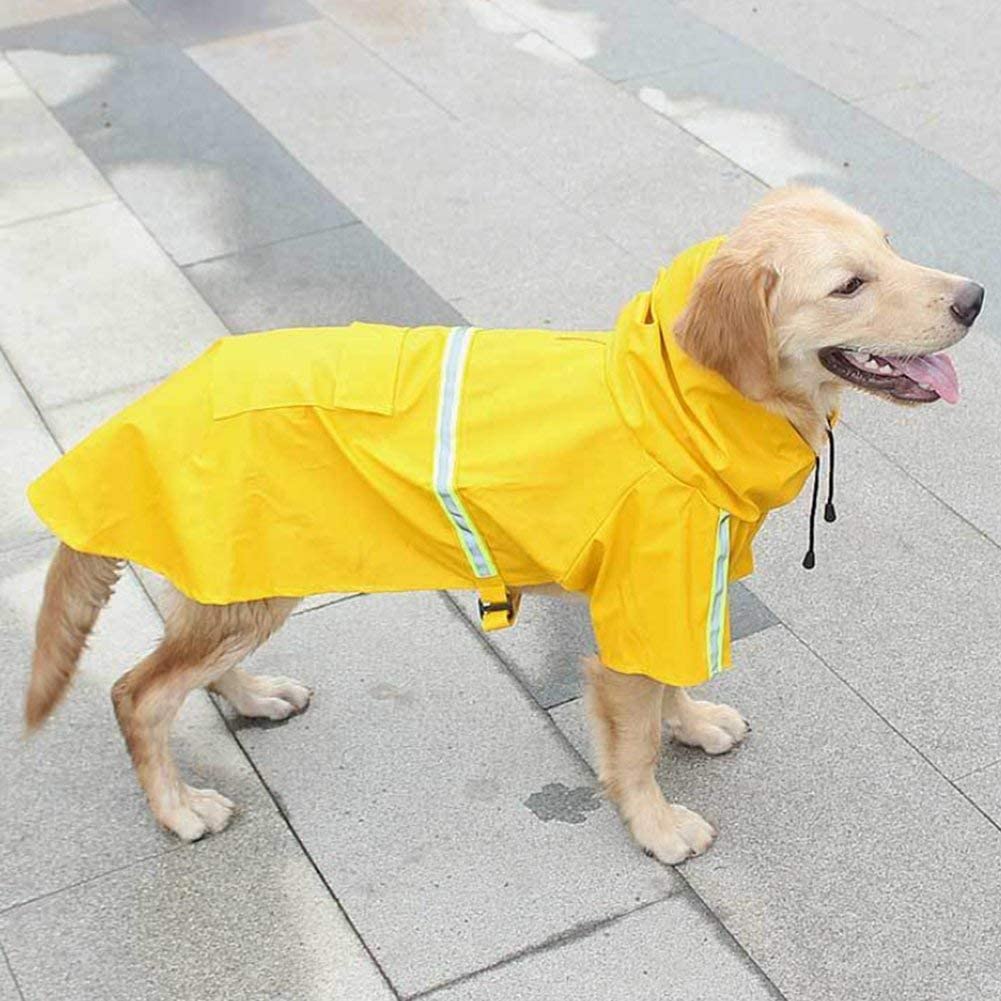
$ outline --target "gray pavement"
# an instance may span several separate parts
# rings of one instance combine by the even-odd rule
[[[993,115],[1001,16],[991,0],[956,6],[924,0],[559,0],[134,0],[6,0],[0,13],[0,653],[0,1001],[287,999],[626,999],[841,1001],[1001,999],[1001,677],[999,673],[1001,344],[991,296],[1001,259],[1001,119]],[[145,571],[127,577],[99,625],[72,696],[37,739],[21,741],[20,703],[50,541],[23,501],[24,485],[87,430],[227,331],[356,320],[601,328],[677,249],[728,227],[766,187],[794,180],[820,183],[881,216],[901,250],[986,283],[989,309],[957,354],[965,402],[916,412],[852,398],[839,433],[839,523],[821,527],[817,571],[799,569],[807,522],[804,498],[765,525],[754,578],[734,590],[735,671],[712,685],[712,696],[738,705],[756,725],[748,744],[719,760],[668,744],[659,778],[670,795],[721,825],[721,838],[707,856],[671,871],[638,852],[594,787],[576,660],[594,644],[582,610],[543,599],[527,604],[519,628],[486,640],[473,625],[467,595],[317,596],[253,660],[252,669],[301,677],[318,690],[310,711],[279,726],[248,723],[200,693],[187,704],[174,741],[184,773],[237,799],[242,809],[226,833],[185,847],[155,828],[136,785],[106,695],[113,680],[156,642],[158,583]]]

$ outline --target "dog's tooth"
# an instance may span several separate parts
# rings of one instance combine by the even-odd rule
[[[895,371],[892,366],[888,364],[878,365],[878,370],[882,373],[887,374],[891,374]]]

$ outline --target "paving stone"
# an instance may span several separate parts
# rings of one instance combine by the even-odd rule
[[[13,68],[1,54],[0,57],[0,88],[18,87],[23,85],[21,79]]]
[[[225,328],[127,209],[116,201],[0,229],[0,295],[6,307],[0,343],[42,410],[163,376],[184,365],[225,332]]]
[[[813,86],[763,57],[748,55],[737,61],[686,66],[626,83],[644,104],[676,123],[772,187],[795,182],[820,184],[831,187],[841,181],[851,146],[835,157],[829,153],[830,142],[817,143],[808,124],[804,129],[787,110],[788,101],[775,100],[775,92],[790,80],[800,93]],[[819,134],[826,125],[817,121],[812,129]],[[759,65],[764,76],[757,76]]]
[[[112,7],[82,16],[0,32],[0,47],[53,111],[57,119],[108,178],[116,190],[177,262],[187,263],[350,221],[352,215],[245,111],[218,88],[179,49],[163,40],[142,16],[130,8]]]
[[[783,627],[765,630],[736,644],[736,668],[706,689],[709,697],[736,705],[755,725],[749,740],[736,752],[717,758],[673,744],[667,747],[658,779],[670,799],[696,809],[720,828],[720,836],[707,855],[684,865],[685,878],[788,1001],[882,1001],[889,997],[950,1001],[1001,997],[1001,960],[993,944],[1001,910],[1001,836],[994,826]],[[585,751],[583,706],[576,700],[552,711],[553,720]],[[839,642],[851,650],[851,638],[839,637]]]
[[[905,0],[855,0],[838,8],[818,0],[767,0],[761,3],[746,3],[741,0],[684,0],[681,7],[730,35],[734,43],[744,42],[845,98],[922,86],[923,82],[986,74],[996,69],[996,37],[1001,25],[1001,13],[993,0],[968,0],[959,7],[949,3],[909,3]],[[651,31],[655,22],[651,17],[644,26]]]
[[[316,0],[315,5],[348,33],[450,113],[462,119],[472,119],[485,110],[492,115],[502,109],[530,114],[539,88],[562,77],[583,78],[573,58],[519,20],[506,14],[498,5],[446,0],[414,9],[414,5],[385,5],[377,10],[365,4],[346,4],[333,0]]]
[[[477,292],[503,289],[569,269],[568,261],[605,265],[610,254],[622,254],[592,222],[529,176],[530,165],[524,156],[511,156],[503,147],[503,138],[453,119],[424,96],[395,84],[403,109],[395,120],[371,113],[373,90],[387,70],[369,53],[337,33],[310,39],[304,30],[287,29],[272,43],[259,36],[191,50],[200,65],[261,121],[411,267],[445,298],[468,297]],[[343,124],[333,116],[342,92],[363,74],[365,65],[373,65],[372,83],[358,85],[352,105],[359,108],[359,119]],[[274,76],[264,81],[258,68],[265,53],[275,64]],[[452,69],[447,63],[436,65],[435,76],[448,78]],[[343,52],[344,76],[337,74]]]
[[[756,542],[757,569],[751,585],[772,611],[948,776],[959,776],[1001,758],[1001,733],[995,723],[1001,711],[1001,678],[997,671],[993,637],[1001,627],[1001,611],[996,600],[1001,574],[997,547],[846,428],[837,432],[837,476],[838,522],[818,525],[817,568],[807,573],[800,565],[807,539],[808,489],[794,504],[771,515]],[[844,411],[850,422],[852,401],[848,400]]]
[[[924,37],[897,22],[857,3],[838,6],[812,0],[765,0],[754,4],[739,0],[683,0],[681,5],[713,25],[845,98],[877,90],[910,85],[931,74],[941,73],[955,63],[955,55],[936,39]]]
[[[407,325],[461,323],[462,317],[363,225],[352,225],[251,250],[188,268],[185,273],[233,332],[241,332],[293,326],[334,325],[363,320]]]
[[[728,229],[764,191],[761,183],[617,87],[579,67],[576,75],[540,83],[534,92],[532,114],[489,106],[480,110],[467,126],[514,157],[539,184],[574,209],[629,255],[605,252],[593,264],[577,255],[561,262],[560,275],[549,273],[545,290],[572,299],[576,293],[575,282],[585,281],[588,273],[606,266],[619,279],[637,273],[636,261],[653,271],[687,245]]]
[[[554,271],[524,278],[504,287],[478,290],[451,300],[452,304],[472,323],[487,327],[546,328],[569,330],[611,330],[623,305],[638,292],[653,285],[657,262],[641,263],[609,241],[605,254],[582,261],[565,261]]]
[[[3,964],[0,968],[0,997],[5,1001],[22,1001],[22,997],[6,962],[5,956],[3,956]],[[2,956],[2,949],[0,949],[0,956]]]
[[[950,67],[956,73],[968,71],[974,67],[980,68],[982,60],[991,60],[996,64],[996,39],[1001,28],[1001,10],[993,0],[965,0],[960,8],[947,3],[914,4],[904,0],[856,0],[857,5],[873,12],[915,34],[938,44],[941,51],[951,54]]]
[[[474,261],[502,241],[523,252],[526,241],[538,243],[539,194],[516,179],[521,171],[611,239],[617,247],[591,241],[557,257],[551,266],[534,261],[532,270],[501,271],[462,290],[463,297],[482,290],[473,304],[492,305],[491,291],[529,285],[528,298],[555,292],[572,301],[575,281],[582,282],[593,272],[622,260],[621,276],[634,274],[637,260],[652,269],[689,243],[726,228],[762,190],[761,184],[588,69],[568,59],[554,61],[515,48],[516,37],[480,24],[463,5],[440,4],[423,19],[410,12],[395,18],[370,18],[364,7],[339,5],[331,13],[400,73],[461,119],[461,127],[427,111],[418,116],[411,97],[400,95],[410,114],[389,129],[383,118],[339,125],[335,135],[316,132],[314,121],[332,116],[322,106],[336,106],[341,91],[331,67],[343,53],[353,82],[359,62],[368,58],[384,74],[383,65],[332,36],[323,52],[300,31],[283,33],[282,62],[310,69],[282,75],[283,98],[262,84],[255,68],[265,51],[263,40],[248,42],[242,55],[233,44],[203,47],[194,56],[210,73],[281,135],[284,142],[441,292],[446,288],[421,262],[442,252],[430,236],[440,230],[447,247],[456,243]],[[436,156],[450,162],[451,174],[433,179],[436,191],[418,194],[424,219],[418,240],[400,240],[408,219],[386,218],[387,191],[412,183],[401,176],[413,161],[422,163],[425,173]],[[386,179],[373,206],[372,158],[378,158]],[[466,220],[456,220],[456,204],[467,206],[468,221],[479,228],[473,240],[462,237]],[[511,231],[494,216],[515,211],[522,232]],[[547,224],[572,231],[580,225],[560,216]],[[460,260],[446,262],[453,275],[469,267]],[[382,164],[386,147],[401,155]],[[297,121],[289,121],[287,106],[297,107]]]
[[[334,605],[360,597],[365,597],[361,592],[341,593],[331,593],[312,595],[302,600],[293,613],[296,616],[327,608]]]
[[[99,1001],[174,1001],[178,999],[249,1001],[265,997],[279,1001],[317,1001],[334,998],[356,1001],[390,1001],[394,996],[284,824],[275,817],[231,830],[158,859],[143,862],[0,915],[0,935],[27,1001]]]
[[[943,79],[936,77],[927,81],[859,97],[854,104],[881,122],[995,188],[1001,187],[1001,133],[994,116],[994,96],[1001,85],[1001,75],[997,71],[996,48],[990,66],[975,72],[966,69],[959,75]]]
[[[541,706],[548,708],[579,696],[583,687],[580,665],[581,658],[594,654],[596,646],[586,602],[527,594],[522,604],[517,624],[512,628],[483,635],[485,639],[509,668],[515,672]],[[734,638],[738,639],[774,624],[777,620],[763,603],[741,583],[735,583],[730,590],[731,630]],[[451,596],[456,606],[471,624],[479,628],[476,596],[469,592],[453,592]]]
[[[692,64],[626,84],[645,102],[771,186],[792,181],[822,185],[875,216],[892,232],[895,246],[902,254],[946,270],[973,275],[990,275],[1001,263],[1001,194],[764,55],[749,50],[738,62]],[[949,191],[948,207],[943,204],[941,192]]]
[[[151,649],[160,634],[160,622],[133,580],[124,576],[98,624],[68,699],[38,733],[24,740],[22,710],[44,577],[55,544],[48,541],[9,552],[0,557],[0,657],[7,668],[0,677],[0,817],[0,910],[143,859],[174,851],[181,842],[157,828],[136,781],[114,717],[109,694],[111,683]],[[274,806],[207,697],[199,692],[188,699],[174,732],[173,748],[183,775],[196,786],[213,786],[243,805],[247,813],[234,819],[234,830],[245,824],[245,815],[259,818],[274,814]]]
[[[227,37],[271,29],[284,25],[316,20],[319,16],[315,8],[303,0],[207,0],[196,4],[178,3],[174,0],[135,0],[135,6],[179,45],[187,46]]]
[[[618,247],[652,271],[691,244],[728,230],[765,191],[764,185],[665,119],[660,120],[647,108],[603,83],[602,98],[584,99],[579,95],[563,101],[554,100],[529,115],[519,115],[502,124],[491,121],[487,112],[479,116],[483,136],[502,135],[504,149],[524,164],[527,172],[546,189],[571,206]],[[574,294],[573,284],[590,271],[614,261],[618,255],[606,251],[595,257],[568,256],[542,276],[550,279],[545,288],[549,294],[558,294],[569,281],[568,298]],[[635,264],[618,269],[616,275],[627,276],[636,272]]]
[[[0,170],[4,182],[0,194],[0,226],[19,220],[113,199],[114,193],[98,172],[59,126],[42,103],[20,82],[9,83],[0,77],[0,135],[2,143]],[[2,66],[10,69],[5,61]]]
[[[779,620],[746,583],[738,582],[730,585],[729,594],[729,608],[732,640],[738,640],[776,624]]]
[[[0,13],[0,28],[7,28],[79,14],[115,4],[117,0],[47,0],[43,5],[34,0],[6,0]]]
[[[582,997],[620,1001],[662,1001],[665,997],[699,1001],[718,1001],[723,997],[737,1001],[758,1001],[780,998],[776,991],[726,934],[712,915],[688,893],[657,904],[600,928],[571,937],[547,950],[532,953],[433,994],[435,1001],[518,1001],[538,998],[544,983],[546,1001],[579,1001]]]
[[[436,595],[367,596],[296,618],[253,657],[251,670],[293,674],[317,690],[310,710],[281,729],[237,723],[239,738],[281,803],[303,844],[396,989],[405,996],[474,971],[581,924],[600,920],[676,892],[678,878],[631,847],[612,811],[590,796],[594,778],[453,611]],[[554,801],[586,799],[587,810],[564,811],[564,819],[543,820],[526,804],[534,794]]]
[[[534,595],[528,595],[523,600],[517,623],[512,628],[482,635],[509,668],[515,672],[541,706],[548,708],[579,696],[582,690],[581,659],[594,653],[596,646],[586,602]],[[475,628],[479,629],[476,595],[465,592],[455,592],[452,596],[458,608]]]
[[[22,996],[19,991],[17,985],[1,951],[0,954],[0,1001],[23,1001]]]
[[[311,170],[318,162],[353,149],[359,140],[370,141],[376,132],[391,150],[394,136],[422,124],[440,125],[450,120],[448,113],[372,52],[330,21],[324,20],[191,48],[188,55],[207,73],[255,115],[281,109],[282,139]],[[269,87],[261,87],[260,74],[254,75],[251,69],[266,62],[271,67]],[[302,155],[303,151],[318,154],[315,161]],[[383,13],[371,8],[379,19]],[[369,9],[359,3],[358,10]]]
[[[24,1001],[7,963],[5,954],[0,946],[0,998],[3,1001]]]
[[[371,149],[318,163],[298,145],[295,154],[309,158],[318,177],[336,188],[361,219],[444,298],[451,299],[530,280],[542,273],[555,273],[572,261],[604,261],[608,253],[616,251],[598,228],[540,186],[512,160],[459,123],[452,122],[436,128],[398,135],[393,157],[377,156]],[[391,193],[409,189],[409,199],[401,200]],[[423,164],[419,172],[412,171],[414,161]],[[277,131],[281,123],[267,119]]]
[[[58,448],[8,365],[0,358],[0,427],[4,428],[0,441],[0,515],[0,549],[5,550],[48,534],[29,506],[25,493],[26,484],[40,474],[59,456]]]
[[[679,6],[651,0],[591,0],[586,10],[568,11],[556,10],[530,0],[497,0],[498,5],[577,57],[588,66],[612,80],[623,80],[686,63],[735,57],[744,47],[730,36],[712,27]]]
[[[998,825],[1001,826],[1001,762],[997,762],[956,780],[956,784],[960,790],[972,800],[974,804]]]

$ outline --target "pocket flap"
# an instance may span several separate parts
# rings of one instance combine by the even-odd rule
[[[406,329],[362,323],[351,324],[342,344],[334,396],[334,405],[339,408],[358,410],[386,415],[393,414],[399,363]]]

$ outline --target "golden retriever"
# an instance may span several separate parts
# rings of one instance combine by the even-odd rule
[[[947,359],[934,355],[961,340],[982,308],[983,288],[966,279],[901,259],[877,223],[822,191],[792,188],[771,193],[748,213],[704,270],[674,331],[679,345],[699,363],[720,373],[742,393],[788,419],[817,453],[823,447],[828,419],[845,384],[893,401],[914,404],[954,396],[955,379]],[[213,790],[191,788],[182,781],[169,752],[169,728],[189,691],[204,685],[224,698],[241,714],[280,720],[307,707],[311,691],[294,679],[250,676],[238,664],[277,629],[294,609],[296,598],[276,598],[221,606],[203,605],[177,594],[159,647],[115,684],[112,695],[115,711],[142,786],[157,820],[186,841],[226,827],[234,804]],[[685,689],[666,686],[647,677],[614,672],[593,659],[586,668],[587,700],[602,784],[642,848],[672,865],[708,849],[716,831],[695,813],[666,801],[654,778],[665,720],[677,740],[717,755],[745,738],[747,724],[733,708],[692,699]],[[59,546],[47,578],[26,705],[27,727],[36,728],[50,713],[67,688],[88,635],[121,570],[121,562]]]

